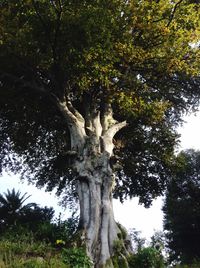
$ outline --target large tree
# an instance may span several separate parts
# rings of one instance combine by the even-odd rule
[[[184,264],[192,264],[193,260],[200,260],[199,244],[200,236],[200,151],[188,150],[180,153],[177,158],[177,165],[172,178],[167,188],[165,201],[163,209],[164,215],[164,227],[166,231],[168,249],[170,254],[170,261],[180,261]]]
[[[1,39],[0,46],[0,119],[0,154],[1,166],[23,174],[40,186],[46,186],[49,191],[56,186],[59,193],[65,190],[67,196],[78,198],[80,203],[80,221],[81,237],[86,245],[87,252],[97,268],[106,264],[112,268],[111,258],[114,254],[115,242],[123,237],[121,230],[114,220],[112,204],[112,196],[119,197],[122,202],[125,197],[140,196],[140,201],[148,206],[153,198],[161,194],[166,184],[167,175],[173,156],[173,148],[176,142],[175,127],[178,123],[183,112],[193,109],[199,104],[199,51],[197,45],[199,30],[199,5],[187,0],[173,1],[131,1],[117,0],[105,1],[23,0],[1,1],[0,28]],[[122,249],[122,254],[126,254],[125,245]]]

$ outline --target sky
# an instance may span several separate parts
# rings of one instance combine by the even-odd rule
[[[145,209],[143,205],[138,205],[138,199],[136,198],[127,201],[122,204],[118,201],[114,199],[114,212],[116,221],[120,222],[125,228],[130,229],[134,229],[141,232],[141,237],[145,237],[148,241],[155,231],[161,231],[162,227],[163,217],[161,208],[162,208],[163,197],[161,197],[154,201],[153,200],[153,205],[149,209]],[[14,188],[22,193],[26,192],[32,196],[28,200],[28,202],[35,202],[42,206],[53,206],[56,212],[56,217],[61,213],[64,219],[71,215],[69,210],[64,210],[58,206],[58,200],[55,196],[54,192],[52,193],[48,193],[43,190],[39,190],[33,185],[29,185],[25,182],[23,183],[19,180],[19,176],[15,176],[4,173],[2,177],[0,177],[0,194],[8,190]],[[193,114],[184,118],[185,123],[177,130],[181,135],[181,139],[180,150],[190,148],[196,149],[200,149],[200,111],[195,115]]]

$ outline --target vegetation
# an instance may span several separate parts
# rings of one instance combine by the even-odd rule
[[[182,113],[198,107],[200,94],[199,65],[199,48],[196,44],[199,40],[199,5],[196,1],[188,0],[173,1],[169,0],[151,1],[130,0],[92,1],[36,0],[14,1],[4,0],[0,2],[0,144],[0,170],[7,169],[18,172],[31,181],[35,181],[37,186],[45,186],[50,191],[56,186],[59,194],[64,191],[67,200],[80,199],[80,232],[88,255],[97,267],[112,265],[111,260],[114,253],[114,246],[119,237],[123,237],[121,230],[114,220],[112,202],[113,195],[121,201],[128,197],[139,196],[141,203],[149,206],[153,198],[163,193],[174,158],[174,149],[177,139],[175,127],[181,120]],[[130,248],[126,248],[122,257],[126,258]],[[123,251],[127,244],[124,237]]]
[[[156,249],[152,247],[146,247],[140,250],[139,250],[137,254],[131,256],[129,260],[129,264],[131,268],[162,268],[166,267],[164,261],[164,259],[161,253]]]
[[[164,234],[161,232],[156,231],[152,237],[151,237],[150,241],[146,241],[146,238],[141,237],[141,233],[139,232],[134,229],[130,231],[130,235],[132,239],[133,248],[133,252],[134,253],[129,256],[129,267],[132,268],[141,268],[145,267],[150,268],[162,268],[167,267],[167,259],[165,255],[164,248],[165,247]]]
[[[36,241],[33,236],[32,232],[26,232],[26,234],[22,234],[18,235],[17,233],[12,232],[12,237],[11,234],[8,238],[8,235],[5,237],[1,235],[0,246],[0,268],[20,268],[24,267],[31,268],[69,268],[69,266],[65,265],[62,260],[62,256],[61,251],[59,251],[54,247],[51,246],[51,245],[41,241]]]
[[[15,203],[21,208],[28,208],[24,209],[14,210],[12,217],[12,221],[6,221],[8,212],[1,216],[0,249],[0,268],[21,268],[25,267],[30,268],[91,268],[93,264],[86,254],[85,247],[80,245],[81,241],[78,241],[76,232],[78,225],[78,220],[74,216],[63,222],[60,217],[52,221],[53,210],[47,208],[43,209],[34,203],[28,203],[27,205],[22,201],[27,194],[23,195],[18,191],[13,190],[1,195],[1,206],[6,204],[7,209],[11,207],[16,207]],[[140,232],[132,230],[130,234],[133,246],[133,252],[125,259],[123,254],[124,250],[123,238],[127,236],[126,232],[119,223],[119,226],[122,230],[123,237],[115,241],[114,245],[115,255],[111,258],[115,268],[162,268],[167,267],[166,251],[170,253],[170,261],[174,268],[199,268],[198,256],[189,248],[194,245],[188,245],[188,241],[193,243],[196,232],[198,238],[198,230],[193,230],[194,236],[188,226],[194,227],[191,219],[198,219],[197,211],[191,211],[191,217],[188,216],[187,203],[190,207],[194,206],[197,200],[195,198],[198,194],[198,188],[195,182],[198,182],[198,176],[194,178],[194,173],[198,175],[198,166],[199,152],[189,150],[185,152],[181,152],[177,158],[177,164],[175,170],[178,174],[170,183],[168,188],[164,211],[169,213],[165,215],[165,227],[169,226],[169,215],[172,220],[176,228],[175,232],[171,229],[167,236],[167,249],[163,233],[157,232],[153,235],[147,247],[145,239],[140,237]],[[27,217],[30,213],[30,208],[34,216],[34,209],[36,209],[35,218]],[[185,236],[184,227],[189,233],[188,240],[184,240]],[[176,205],[177,201],[184,202],[183,206],[186,210],[182,210],[182,204]],[[181,254],[178,242],[176,242],[182,240],[182,249]],[[186,221],[183,211],[187,214],[188,224]],[[171,207],[173,207],[173,217],[169,212],[172,211]],[[178,258],[173,258],[176,251]],[[182,264],[174,264],[181,260]],[[29,206],[31,204],[35,204],[35,207]],[[37,213],[40,208],[41,215]],[[189,171],[193,173],[189,177]],[[173,250],[169,246],[174,245]],[[186,258],[190,261],[186,263]],[[180,201],[179,196],[183,199]],[[184,250],[188,247],[188,251]],[[185,194],[183,196],[183,189]],[[182,177],[183,173],[185,177]]]
[[[13,189],[12,191],[8,191],[1,196],[1,204],[0,208],[5,213],[1,214],[0,231],[0,268],[20,268],[24,267],[31,268],[64,268],[84,267],[87,259],[88,258],[84,250],[73,248],[72,238],[77,228],[77,221],[76,216],[62,222],[60,216],[57,220],[53,220],[53,216],[54,212],[52,208],[41,208],[34,203],[23,204],[29,198],[24,198],[27,194],[22,195],[19,191],[17,192]],[[71,254],[67,254],[67,248],[70,247]],[[70,260],[74,257],[74,263]]]
[[[11,228],[13,229],[22,226],[27,228],[32,231],[36,231],[38,229],[38,225],[46,226],[50,223],[54,215],[54,211],[52,207],[48,208],[48,207],[41,208],[35,203],[30,203],[24,204],[31,195],[27,196],[27,193],[22,195],[18,190],[16,193],[15,189],[11,189],[13,191],[7,190],[8,193],[0,194],[0,232],[2,233]]]
[[[167,244],[171,261],[177,261],[190,266],[194,262],[200,259],[199,245],[200,235],[200,204],[199,200],[200,192],[200,151],[188,150],[180,153],[177,158],[177,166],[174,172],[174,174],[168,186],[165,202],[163,209],[164,215],[164,227],[167,232]]]

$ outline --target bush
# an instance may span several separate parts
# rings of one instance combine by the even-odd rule
[[[67,249],[63,248],[62,254],[62,258],[63,262],[67,264],[71,267],[76,268],[88,268],[92,267],[92,265],[91,261],[87,255],[86,254],[85,250],[82,248],[71,248]]]
[[[152,247],[147,247],[147,248],[140,249],[137,254],[133,254],[130,258],[129,256],[129,264],[131,268],[163,268],[165,267],[164,263],[164,259],[160,252],[154,248]]]

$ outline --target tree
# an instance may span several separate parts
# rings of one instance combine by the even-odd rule
[[[21,196],[21,194],[18,190],[17,193],[13,187],[12,191],[8,190],[6,191],[8,192],[3,194],[5,195],[0,194],[0,225],[7,226],[16,225],[19,220],[23,217],[26,212],[26,211],[30,211],[32,208],[36,207],[36,203],[28,203],[24,205],[24,203],[30,196],[31,195],[27,196],[27,193]]]
[[[199,180],[200,178],[200,151],[188,150],[186,151],[182,151],[178,156],[177,162],[178,164],[176,169],[167,189],[165,203],[163,208],[164,216],[164,228],[167,232],[167,245],[169,249],[170,257],[171,261],[180,261],[184,264],[191,264],[196,258],[196,260],[200,258],[199,248],[200,230],[200,202],[199,204],[200,188]]]
[[[140,232],[136,231],[137,230],[132,230],[131,234],[131,237],[134,249],[134,253],[128,258],[129,260],[129,264],[131,268],[140,268],[146,267],[150,268],[155,267],[159,268],[166,267],[166,262],[164,258],[163,250],[164,246],[164,235],[162,232],[156,231],[151,238],[149,245],[150,246],[145,246],[146,242],[145,239],[140,236]]]
[[[48,191],[57,186],[58,194],[65,190],[66,196],[80,199],[80,232],[88,254],[97,268],[107,264],[111,268],[115,241],[123,238],[122,231],[116,223],[113,216],[112,199],[113,194],[122,201],[127,197],[140,196],[140,202],[148,206],[153,198],[161,194],[166,185],[167,174],[173,158],[173,148],[176,143],[177,135],[174,128],[180,121],[182,113],[198,106],[199,98],[199,70],[198,60],[199,50],[197,46],[192,46],[198,41],[199,5],[186,0],[176,1],[125,1],[119,0],[103,1],[26,0],[22,2],[17,0],[9,1],[1,1],[0,32],[2,37],[0,47],[0,105],[0,125],[1,167],[10,169],[15,172],[20,172],[30,180],[35,181],[37,186],[46,186]],[[126,255],[127,251],[124,245],[121,252]]]

